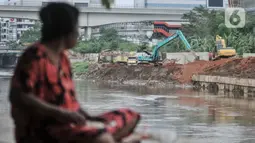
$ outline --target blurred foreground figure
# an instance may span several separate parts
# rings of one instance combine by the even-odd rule
[[[121,142],[124,138],[129,136],[134,130],[140,119],[140,115],[137,113],[128,109],[121,109],[114,111],[95,117],[88,115],[81,107],[76,99],[75,87],[72,78],[71,68],[68,57],[65,55],[65,51],[74,47],[77,41],[78,35],[78,23],[79,11],[74,7],[68,4],[62,3],[51,3],[41,9],[40,14],[40,18],[43,24],[41,29],[42,37],[40,41],[27,48],[19,60],[12,79],[9,98],[12,106],[11,114],[15,125],[15,137],[17,143],[110,143]]]

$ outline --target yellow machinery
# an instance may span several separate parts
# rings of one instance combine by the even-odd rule
[[[210,60],[216,60],[222,58],[228,58],[236,56],[236,51],[235,49],[231,47],[227,47],[224,39],[218,35],[216,37],[216,44],[214,50],[213,48],[212,56],[208,58],[210,58]]]
[[[115,57],[114,56],[113,63],[117,63],[129,65],[136,65],[137,63],[137,58],[135,54],[135,52],[128,52],[130,53],[125,52],[121,52],[120,54]]]
[[[118,63],[127,64],[128,58],[129,57],[123,54],[117,56],[113,59],[113,63]]]
[[[130,52],[129,55],[127,62],[128,65],[136,65],[137,64],[137,60],[136,53],[134,52]]]
[[[115,63],[119,64],[132,65],[137,63],[137,59],[135,55],[136,53],[137,52],[132,52],[128,53],[130,52],[114,51],[109,50],[111,49],[106,49],[99,53],[99,55],[98,59],[99,63]]]

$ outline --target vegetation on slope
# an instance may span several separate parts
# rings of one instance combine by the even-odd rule
[[[190,24],[183,24],[182,30],[194,51],[205,52],[213,51],[212,50],[215,45],[215,36],[219,35],[224,38],[227,42],[227,46],[235,48],[239,55],[243,53],[255,52],[254,28],[255,24],[255,16],[247,13],[246,20],[246,24],[244,28],[232,29],[225,27],[224,11],[210,10],[202,6],[198,6],[200,7],[195,7],[191,12],[183,14],[183,19],[186,19]],[[82,53],[97,53],[105,49],[117,50],[126,51],[142,51],[146,49],[151,50],[147,43],[143,43],[142,45],[138,45],[124,40],[120,37],[115,29],[101,29],[100,32],[101,36],[98,38],[92,38],[89,40],[84,41],[80,40],[79,41],[74,51]],[[36,41],[40,38],[40,24],[38,23],[32,28],[24,32],[21,37],[21,43],[28,43]],[[175,39],[170,43],[160,50],[167,52],[174,52],[187,51],[184,45],[179,39]],[[163,40],[166,37],[162,37]],[[107,5],[107,3],[103,2]]]

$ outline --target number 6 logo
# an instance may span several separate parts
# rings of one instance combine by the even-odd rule
[[[246,16],[245,10],[242,8],[226,8],[225,13],[225,24],[227,28],[243,28],[245,26]]]

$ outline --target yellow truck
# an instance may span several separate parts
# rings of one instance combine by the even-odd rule
[[[137,65],[138,61],[137,63],[137,57],[133,56],[132,56],[128,57],[128,59],[127,64],[130,65]]]
[[[127,62],[128,65],[137,65],[138,61],[137,59],[136,52],[130,52],[129,55]]]
[[[137,61],[136,52],[129,52],[115,51],[105,50],[100,53],[99,52],[99,57],[98,59],[99,63],[115,63],[119,64],[132,65],[137,64]]]
[[[114,56],[113,63],[126,64],[127,64],[128,58],[128,56],[124,55],[119,55],[115,57]]]
[[[137,63],[137,61],[136,52],[132,52],[126,53],[128,52],[122,52],[122,53],[114,58],[113,62],[116,63],[124,64],[129,65],[136,65]]]

